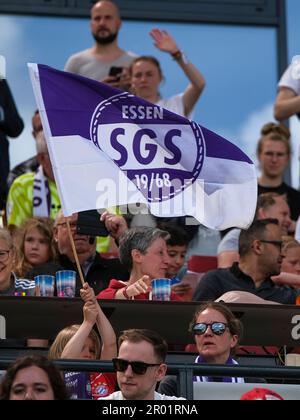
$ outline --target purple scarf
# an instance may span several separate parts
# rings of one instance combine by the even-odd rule
[[[193,379],[194,382],[215,382],[236,383],[244,383],[244,378],[232,377],[221,377],[216,380],[216,378],[212,377],[198,376],[194,376]],[[196,365],[197,364],[206,364],[206,362],[203,357],[200,354],[195,360]],[[237,365],[238,363],[231,357],[229,357],[226,363],[226,365]]]

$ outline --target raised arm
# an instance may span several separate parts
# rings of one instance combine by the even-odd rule
[[[164,31],[157,29],[152,29],[150,34],[154,40],[154,45],[161,51],[169,53],[178,63],[191,83],[188,86],[185,90],[183,96],[183,102],[184,106],[185,116],[188,116],[193,109],[196,103],[204,89],[205,85],[205,80],[203,76],[200,72],[190,61],[186,59],[184,55],[178,46],[175,40],[171,35]]]
[[[114,331],[109,321],[103,312],[95,296],[93,289],[89,287],[88,283],[85,283],[82,288],[80,292],[81,298],[86,302],[93,302],[96,306],[97,315],[96,318],[96,324],[101,338],[102,344],[102,348],[101,353],[100,360],[110,360],[117,356],[117,349],[116,336]]]
[[[61,358],[72,359],[72,358],[76,359],[80,359],[82,350],[89,335],[96,321],[98,313],[96,305],[94,302],[89,301],[84,304],[83,310],[84,320],[78,330],[74,335],[68,342],[65,347],[61,355]]]
[[[283,120],[288,118],[296,114],[300,114],[300,96],[296,94],[293,90],[287,87],[280,87],[275,104],[274,115],[277,120]]]

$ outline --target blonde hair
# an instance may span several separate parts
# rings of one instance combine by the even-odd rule
[[[285,236],[281,239],[283,239],[282,254],[285,258],[287,253],[290,249],[296,248],[300,248],[300,243],[297,241],[292,237],[288,236]]]
[[[17,233],[16,237],[17,251],[16,274],[21,277],[25,276],[27,272],[33,268],[33,265],[28,262],[25,255],[25,239],[28,232],[33,229],[37,229],[40,234],[45,238],[48,244],[49,250],[49,261],[55,260],[57,256],[57,251],[55,242],[53,240],[53,220],[46,218],[36,217],[25,220],[26,221],[22,226]]]
[[[65,347],[70,340],[76,334],[80,327],[80,325],[76,324],[65,328],[59,332],[49,350],[48,355],[49,359],[57,359],[61,358],[61,355]],[[101,349],[101,342],[99,337],[95,331],[92,329],[88,336],[95,344],[95,349],[96,359],[100,359]]]
[[[9,249],[13,249],[14,251],[14,245],[12,237],[10,233],[7,229],[3,228],[0,228],[0,240],[3,240],[6,244]]]

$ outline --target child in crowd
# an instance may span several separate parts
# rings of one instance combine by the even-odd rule
[[[49,351],[49,359],[55,359],[61,358],[70,359],[89,359],[112,360],[117,354],[116,336],[110,323],[99,306],[94,293],[86,282],[80,292],[82,298],[85,303],[83,309],[84,319],[82,325],[73,325],[65,328],[58,334]],[[96,399],[107,396],[115,391],[116,382],[116,378],[115,374],[105,374],[97,372],[85,373],[87,372],[67,372],[64,374],[67,387],[71,395],[71,399]],[[96,323],[96,325],[102,341],[93,328]]]
[[[28,271],[37,266],[56,259],[57,253],[53,239],[53,223],[51,219],[36,217],[27,220],[17,234],[16,238],[17,246],[17,254],[16,269],[15,271],[18,277],[26,278]]]
[[[277,284],[285,284],[296,288],[300,288],[300,244],[295,240],[291,237],[283,237],[282,254],[283,257],[281,267],[281,274],[271,279]]]
[[[168,240],[166,241],[167,245],[167,250],[169,257],[169,262],[166,274],[166,277],[172,279],[172,291],[178,295],[185,300],[190,300],[188,298],[191,293],[192,289],[190,284],[182,279],[186,271],[184,268],[185,259],[189,242],[190,241],[188,236],[184,229],[169,223],[165,222],[159,225],[160,228],[168,232],[170,236]]]

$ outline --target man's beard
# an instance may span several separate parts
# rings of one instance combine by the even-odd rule
[[[99,36],[96,34],[92,34],[97,44],[103,45],[107,45],[114,42],[116,39],[118,35],[118,32],[114,33],[112,33],[104,37],[100,36]]]

